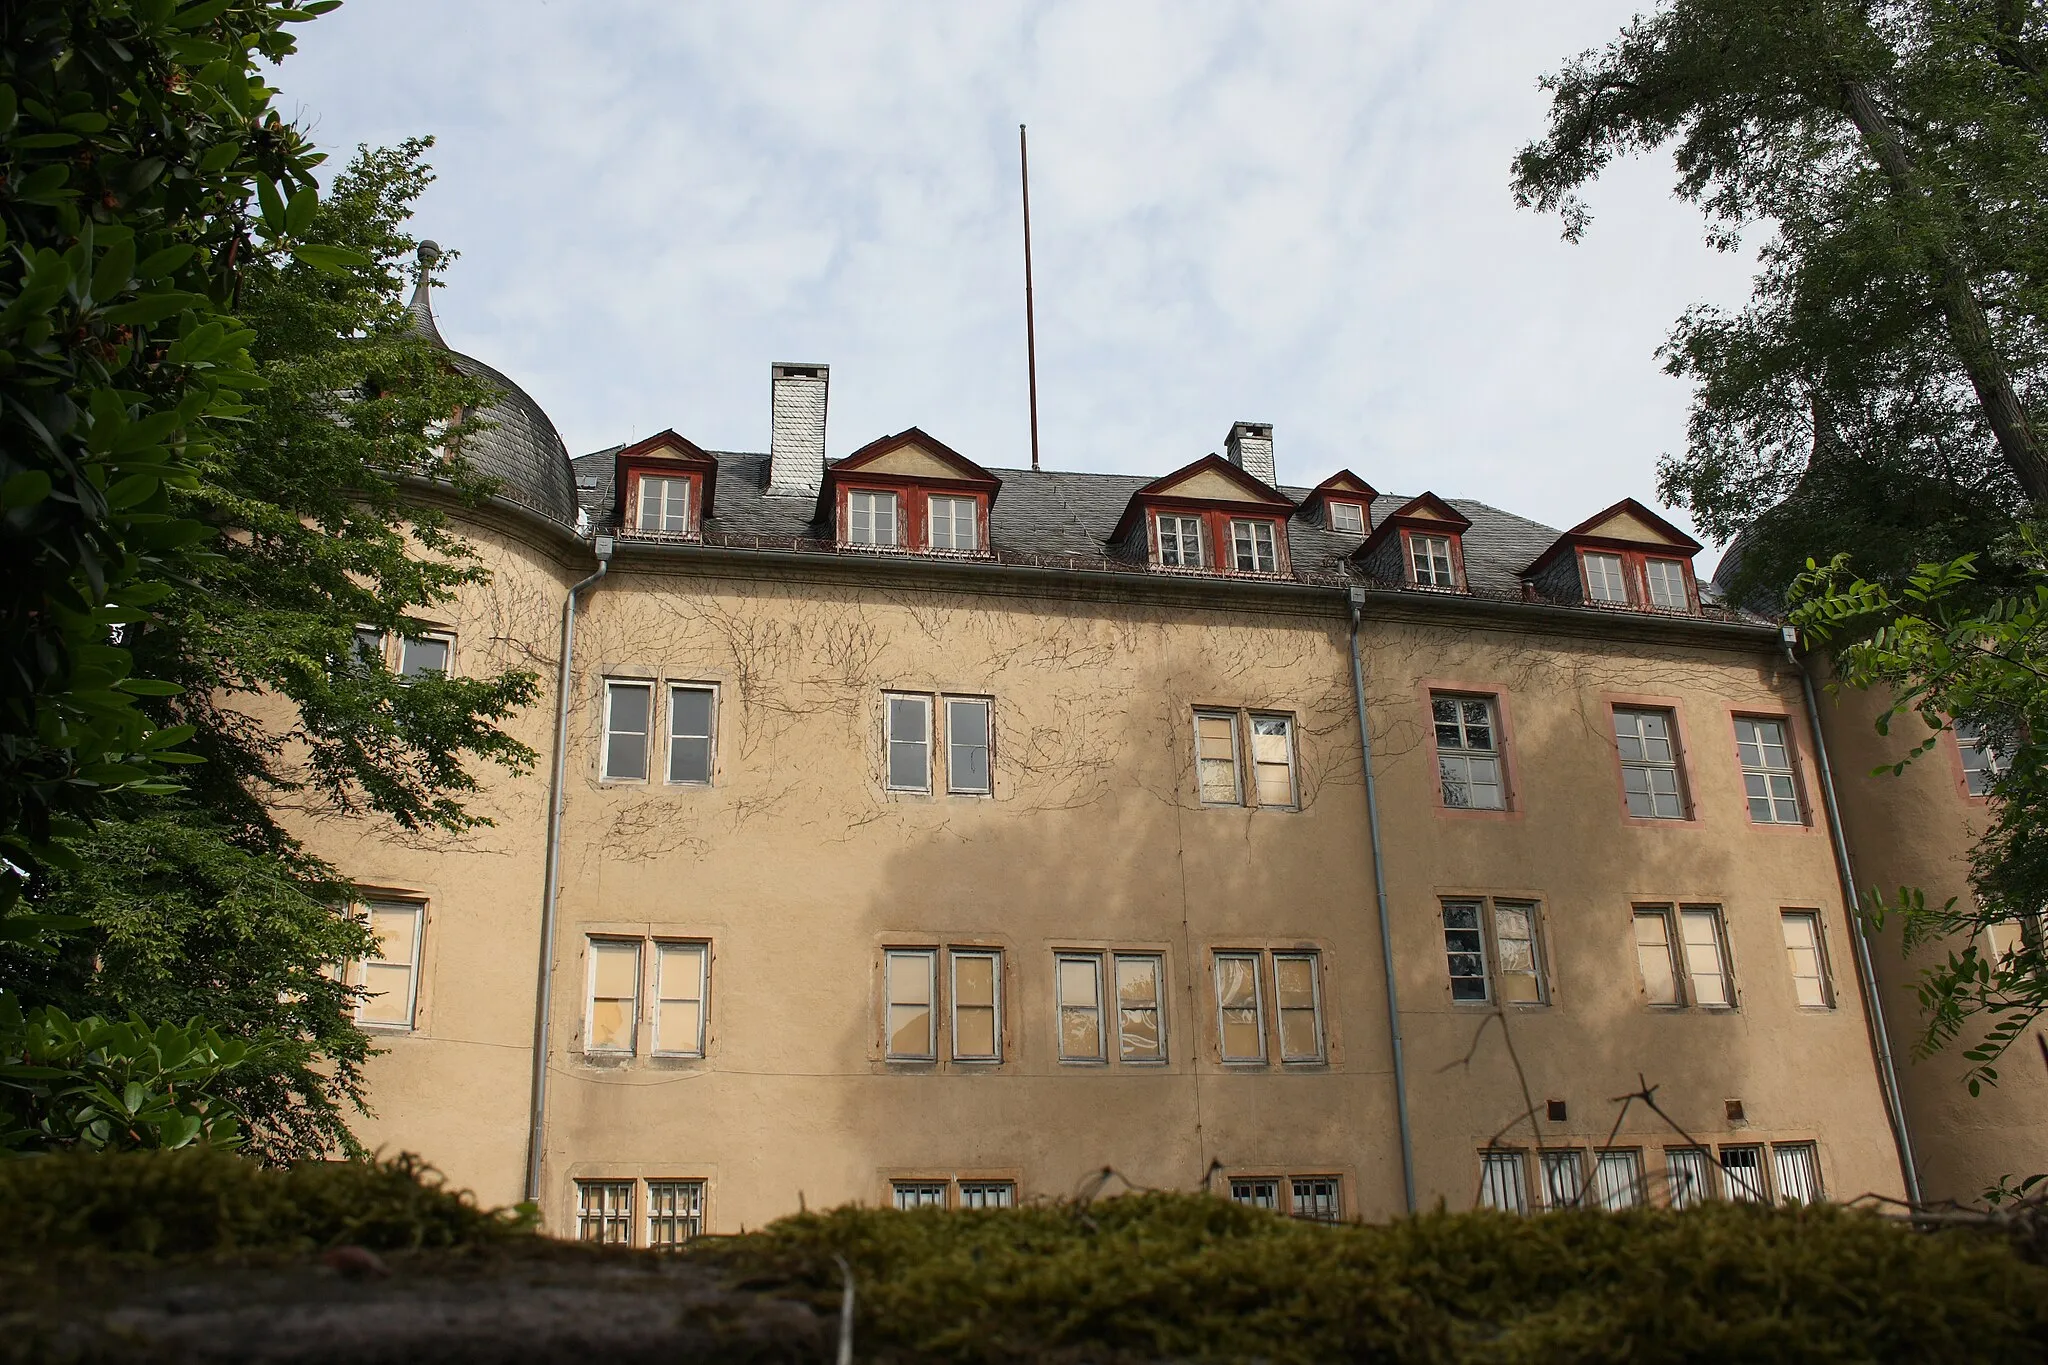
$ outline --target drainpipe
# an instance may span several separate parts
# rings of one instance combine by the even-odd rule
[[[569,587],[563,610],[557,689],[557,721],[550,784],[543,909],[541,925],[525,1198],[531,1203],[540,1200],[546,1112],[548,1063],[560,869],[560,836],[565,794],[565,778],[575,621],[578,596],[606,576],[614,545],[611,535],[599,534],[593,541],[598,564],[594,573]]]
[[[1840,878],[1848,906],[1859,983],[1868,1007],[1868,1019],[1882,1087],[1909,1202],[1918,1206],[1922,1197],[1917,1168],[1869,946],[1859,911],[1860,903],[1842,825],[1814,688],[1809,671],[1795,652],[1798,639],[1797,627],[1786,625],[1782,635],[1787,657],[1800,675],[1808,718],[1819,766],[1825,808]]]
[[[1359,641],[1361,612],[1366,598],[1363,589],[1355,586],[1349,589],[1350,627],[1349,646],[1364,769],[1366,804],[1383,963],[1406,1211],[1412,1216],[1417,1210],[1413,1147],[1405,1071],[1405,1062],[1381,835],[1377,806],[1369,722],[1367,713]]]

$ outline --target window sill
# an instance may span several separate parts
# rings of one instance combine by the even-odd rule
[[[418,1025],[405,1025],[372,1023],[358,1020],[354,1024],[360,1031],[386,1037],[399,1037],[420,1036],[422,1032]]]

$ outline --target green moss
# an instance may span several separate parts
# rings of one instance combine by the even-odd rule
[[[1047,1357],[1301,1361],[1360,1359],[1412,1362],[2038,1360],[2048,1354],[2048,1272],[2019,1260],[2002,1240],[1973,1233],[1921,1234],[1869,1214],[1835,1208],[1781,1210],[1719,1203],[1688,1211],[1580,1212],[1521,1219],[1489,1213],[1435,1214],[1385,1225],[1310,1226],[1200,1196],[1136,1195],[1092,1205],[981,1212],[846,1210],[795,1218],[694,1251],[749,1284],[805,1294],[821,1312],[837,1306],[837,1253],[854,1267],[861,1357],[1008,1362]]]

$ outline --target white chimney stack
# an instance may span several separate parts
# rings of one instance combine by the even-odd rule
[[[1267,485],[1277,487],[1272,423],[1234,422],[1226,440],[1226,453],[1229,460]]]
[[[772,414],[768,495],[815,497],[821,487],[824,465],[829,367],[822,364],[800,364],[781,362],[771,365],[771,400]]]

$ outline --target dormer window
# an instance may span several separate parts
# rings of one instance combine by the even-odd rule
[[[686,533],[690,530],[689,509],[689,490],[691,481],[687,478],[644,475],[638,481],[636,529],[645,532]]]
[[[921,554],[988,555],[989,514],[1001,484],[991,473],[915,427],[873,442],[825,468],[815,514],[817,521],[830,527],[838,545]]]
[[[1366,529],[1364,507],[1359,503],[1330,500],[1327,504],[1329,519],[1329,526],[1332,531],[1344,534],[1363,535]]]
[[[695,540],[701,536],[705,519],[712,517],[718,464],[714,456],[669,429],[617,450],[612,483],[619,492],[616,527],[624,535]]]
[[[1614,554],[1587,552],[1582,556],[1587,596],[1589,601],[1617,605],[1628,605],[1629,599],[1622,557]]]
[[[901,543],[898,531],[897,498],[893,492],[850,490],[847,496],[847,517],[846,540],[849,544],[892,547]]]
[[[1201,547],[1201,521],[1198,517],[1161,514],[1157,519],[1158,563],[1168,567],[1199,568],[1203,566]]]
[[[975,498],[934,496],[929,499],[929,547],[934,550],[973,552],[980,548]]]
[[[1691,614],[1700,610],[1690,557],[1700,549],[1698,542],[1634,499],[1625,499],[1559,536],[1537,559],[1520,572],[1527,597],[1609,608]]]
[[[1412,533],[1408,538],[1413,583],[1421,587],[1453,588],[1457,586],[1450,538],[1443,536]]]
[[[1273,523],[1269,521],[1237,519],[1230,523],[1235,568],[1241,572],[1278,573],[1277,541]]]
[[[1685,564],[1680,560],[1650,557],[1645,560],[1645,574],[1651,606],[1661,610],[1686,611],[1690,609],[1690,600],[1687,587]]]

